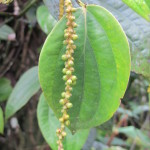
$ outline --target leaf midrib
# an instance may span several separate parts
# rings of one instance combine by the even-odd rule
[[[109,41],[110,49],[111,47],[112,55],[114,60],[116,75],[116,82],[118,83],[117,77],[118,79],[117,75],[118,77],[118,71],[116,61],[113,50],[111,43],[106,32],[103,27],[99,22],[95,16],[89,11],[87,12],[89,13],[94,17],[92,18],[96,18],[95,19],[100,26],[103,30],[103,32],[104,32],[106,36],[108,41]],[[111,87],[110,86],[109,92],[110,92],[112,88],[115,84],[115,80],[114,80]],[[100,73],[99,75],[99,80],[100,78]],[[92,48],[92,45],[90,44],[91,45]],[[99,7],[99,6],[98,5],[98,7]],[[103,7],[102,6],[102,8],[103,8]],[[90,40],[89,42],[90,43]],[[94,52],[94,51],[93,50],[93,52]],[[95,55],[94,54],[94,56],[95,56]],[[97,61],[96,60],[96,62],[97,62]],[[117,84],[117,86],[118,86],[118,85]]]

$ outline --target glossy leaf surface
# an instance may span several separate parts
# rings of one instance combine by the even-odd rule
[[[102,7],[90,5],[85,9],[79,9],[75,14],[76,18],[76,22],[79,26],[75,29],[79,38],[75,43],[77,47],[74,55],[75,61],[75,74],[78,78],[77,83],[74,87],[71,99],[73,106],[69,112],[71,122],[70,129],[73,131],[84,128],[89,128],[100,124],[110,119],[118,107],[120,103],[120,98],[122,98],[126,89],[129,77],[130,71],[130,59],[129,48],[127,40],[125,35],[121,27],[114,17],[106,10]],[[62,79],[62,70],[64,66],[64,62],[61,59],[61,55],[65,53],[65,46],[63,45],[64,35],[64,30],[66,27],[66,21],[65,16],[55,27],[48,37],[45,43],[40,56],[39,67],[39,75],[41,86],[43,90],[48,103],[58,118],[61,114],[61,107],[59,103],[60,97],[61,99],[61,94],[64,90],[65,85]]]
[[[125,3],[136,12],[148,21],[150,22],[150,1],[148,0],[121,0]]]
[[[130,42],[131,55],[132,65],[131,70],[139,74],[141,74],[149,79],[150,79],[150,40],[149,42],[150,36],[150,23],[141,17],[126,5],[120,0],[108,0],[110,1],[102,0],[88,0],[90,4],[92,2],[93,2],[99,5],[101,5],[107,9],[115,16],[122,26],[128,38],[129,44]]]
[[[56,20],[53,18],[48,10],[49,9],[45,6],[40,6],[37,10],[37,20],[41,28],[46,34],[50,33],[51,29],[52,30],[56,23]]]
[[[13,115],[27,103],[30,99],[40,88],[38,77],[38,68],[36,67],[34,67],[30,69],[22,75],[17,83],[14,88],[7,102],[5,111],[6,119],[7,119]]]
[[[59,120],[56,117],[53,112],[48,105],[44,97],[44,95],[41,95],[40,100],[38,106],[38,108],[37,113],[39,126],[44,137],[47,142],[53,150],[57,150],[58,149],[57,142],[58,138],[56,134],[56,131],[60,126]],[[73,136],[69,129],[66,129],[67,135],[64,141],[63,145],[65,150],[77,150],[81,149],[85,142],[87,138],[89,133],[89,129],[81,130],[80,130],[76,133]]]
[[[132,65],[131,70],[135,72],[136,73],[141,74],[147,78],[150,79],[150,40],[149,42],[150,36],[150,23],[148,22],[140,16],[134,11],[120,0],[108,0],[110,1],[102,0],[85,0],[87,4],[93,4],[93,3],[104,7],[112,13],[116,18],[122,26],[128,38],[128,40],[130,44],[131,55]],[[146,2],[146,3],[149,7],[150,8],[148,1],[148,0]]]

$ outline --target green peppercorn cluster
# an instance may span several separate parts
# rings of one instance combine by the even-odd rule
[[[56,134],[57,132],[58,140],[57,142],[58,146],[58,150],[63,150],[63,146],[62,142],[64,138],[66,135],[65,129],[65,125],[68,126],[69,126],[70,122],[69,119],[68,110],[72,107],[73,107],[72,103],[70,102],[70,98],[72,95],[71,93],[73,89],[72,90],[72,86],[76,84],[77,77],[74,74],[73,76],[74,68],[74,60],[73,55],[76,48],[76,46],[74,43],[74,39],[75,41],[78,37],[74,29],[77,25],[75,22],[75,16],[73,15],[73,11],[74,13],[76,9],[72,7],[72,4],[70,0],[65,0],[66,12],[67,24],[66,22],[67,27],[64,32],[65,41],[63,42],[65,46],[66,44],[66,52],[63,56],[62,54],[62,59],[65,63],[65,67],[62,71],[64,75],[63,78],[63,79],[65,82],[65,90],[61,95],[60,103],[62,106],[62,111],[61,109],[62,117],[58,119],[61,123],[61,125],[60,129],[57,129]]]

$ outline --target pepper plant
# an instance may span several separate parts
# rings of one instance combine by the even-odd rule
[[[48,37],[44,45],[40,55],[39,66],[39,76],[40,82],[45,98],[57,117],[61,123],[61,127],[56,131],[58,136],[58,150],[64,150],[62,141],[67,135],[65,131],[65,125],[70,129],[73,134],[80,129],[90,128],[101,124],[110,119],[120,104],[120,100],[123,96],[125,92],[129,78],[130,72],[130,58],[129,45],[126,37],[120,25],[114,17],[106,10],[102,7],[93,5],[86,5],[82,3],[81,8],[72,8],[72,2],[69,0],[65,0],[66,12],[67,13],[56,25]]]

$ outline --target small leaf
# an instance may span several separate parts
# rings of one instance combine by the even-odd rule
[[[34,6],[30,8],[26,13],[26,17],[30,25],[33,26],[35,25],[37,20],[36,19],[36,12],[37,8]]]
[[[147,111],[147,113],[150,109],[148,105],[140,105],[142,106],[138,106],[133,109],[133,114],[139,115],[140,114]]]
[[[121,0],[136,12],[148,21],[150,22],[150,1],[148,0]]]
[[[58,119],[55,116],[53,112],[48,105],[44,97],[44,95],[41,95],[40,100],[38,106],[37,114],[39,126],[43,135],[45,139],[49,145],[53,150],[57,150],[58,149],[57,142],[58,138],[56,134],[57,127],[58,129],[60,125],[60,124]],[[74,135],[66,128],[67,135],[65,139],[64,140],[64,144],[63,142],[64,148],[66,150],[80,150],[84,144],[87,138],[89,133],[89,129],[81,130],[80,130],[76,133]]]
[[[9,36],[13,34],[14,36],[15,33],[13,29],[7,25],[4,25],[0,27],[0,40],[8,40]]]
[[[143,144],[146,148],[148,146],[149,147],[150,145],[149,141],[149,137],[145,134],[143,133],[145,132],[141,132],[143,131],[136,128],[133,126],[129,126],[127,127],[121,127],[118,129],[119,133],[122,133],[126,135],[132,139],[138,141],[139,143],[142,142],[142,146]]]
[[[4,124],[3,111],[0,106],[0,133],[3,134],[4,130]]]
[[[117,112],[122,114],[125,115],[126,114],[131,117],[135,117],[137,120],[138,116],[135,114],[133,114],[133,112],[129,110],[125,109],[121,107],[120,106],[117,110]]]
[[[116,146],[114,145],[119,146],[129,146],[126,141],[121,139],[121,138],[114,137],[111,143],[111,145],[113,145]],[[107,145],[107,144],[110,139],[110,137],[106,137],[102,139],[101,138],[101,142],[102,142]]]
[[[59,8],[58,10],[59,6],[59,0],[43,0],[49,11],[56,20],[58,20],[59,12]]]
[[[7,119],[13,115],[26,104],[29,100],[40,88],[38,77],[38,67],[33,67],[27,71],[22,75],[17,83],[14,88],[7,102],[6,107],[5,114]]]
[[[57,22],[50,14],[50,13],[47,8],[46,6],[40,6],[37,10],[37,20],[42,30],[47,34],[49,34]]]
[[[75,63],[75,74],[78,78],[77,83],[74,87],[71,99],[70,99],[73,104],[73,108],[70,109],[69,112],[71,124],[69,127],[72,131],[79,129],[88,128],[101,124],[111,118],[114,113],[117,109],[120,103],[120,98],[122,98],[126,89],[130,73],[130,62],[129,47],[128,42],[124,33],[121,27],[114,17],[106,10],[102,7],[92,5],[86,6],[86,10],[82,9],[78,9],[76,13],[74,14],[76,18],[76,22],[78,25],[76,32],[79,38],[75,43],[77,48],[74,55]],[[65,84],[62,78],[63,75],[62,70],[64,67],[64,63],[61,59],[61,57],[65,52],[65,46],[63,45],[64,37],[64,31],[66,27],[66,17],[60,20],[48,37],[43,47],[42,51],[40,55],[39,66],[39,77],[42,89],[50,107],[51,107],[58,118],[61,114],[61,107],[59,103],[60,97],[61,99],[61,94],[64,90]]]
[[[10,80],[9,80],[6,78],[0,78],[0,102],[1,102],[7,99],[9,96],[12,90],[12,86],[11,85]]]

